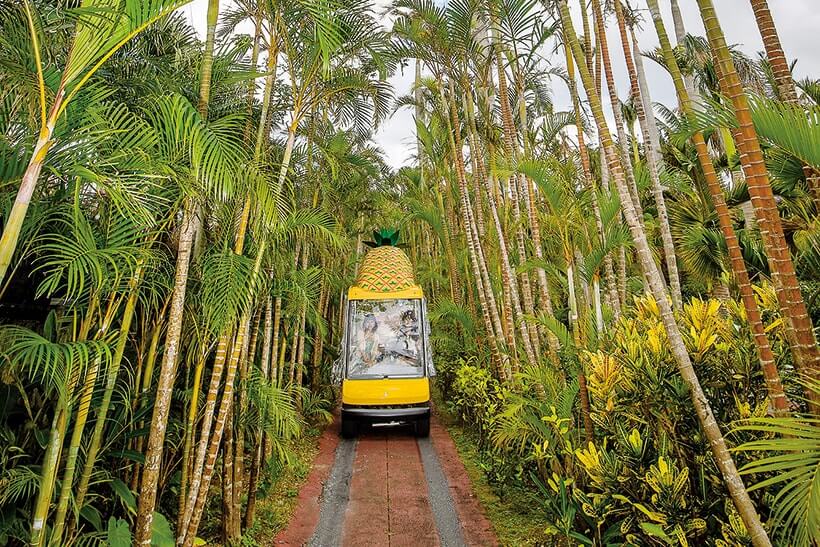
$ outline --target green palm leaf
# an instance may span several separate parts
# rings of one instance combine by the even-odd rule
[[[735,431],[752,431],[759,434],[773,435],[772,437],[748,442],[737,447],[735,451],[772,453],[743,466],[741,473],[745,475],[771,473],[775,475],[750,486],[749,491],[779,486],[779,490],[772,500],[774,529],[782,534],[784,544],[799,546],[815,545],[820,539],[820,417],[793,417],[788,418],[759,418],[742,422],[735,427]]]

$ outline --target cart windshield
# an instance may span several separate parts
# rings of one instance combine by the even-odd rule
[[[348,330],[347,378],[423,377],[424,373],[421,333],[421,301],[417,299],[396,299],[392,300],[354,300],[350,302],[350,310]]]

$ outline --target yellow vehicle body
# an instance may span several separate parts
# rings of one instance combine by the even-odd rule
[[[412,277],[412,268],[405,254],[396,247],[380,247],[369,251],[360,268],[356,284],[349,288],[344,357],[344,370],[341,389],[342,411],[342,434],[347,437],[355,435],[359,423],[415,422],[417,435],[426,436],[429,431],[430,403],[430,375],[434,369],[427,349],[419,350],[427,339],[429,327],[417,317],[425,315],[423,290]],[[414,322],[412,359],[418,372],[411,375],[367,374],[380,368],[381,359],[364,366],[359,356],[356,364],[359,374],[353,374],[352,354],[361,351],[362,339],[359,325],[358,338],[354,337],[353,317],[356,309],[378,310],[390,309],[396,303],[419,311],[413,317]],[[378,328],[391,333],[399,330],[393,322],[391,327],[384,325]],[[391,351],[390,355],[399,355],[394,361],[401,362],[401,352]],[[377,341],[378,350],[384,354],[385,347]],[[384,343],[396,345],[395,340]],[[384,315],[379,318],[384,323]],[[356,317],[361,318],[361,312]]]
[[[347,379],[343,381],[342,390],[342,398],[343,404],[361,406],[408,405],[430,402],[430,389],[429,378],[424,378],[390,379],[367,379],[359,380]]]

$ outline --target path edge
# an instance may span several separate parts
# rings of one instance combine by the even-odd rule
[[[463,538],[468,546],[495,547],[500,545],[490,521],[482,504],[476,495],[471,481],[457,449],[447,429],[442,423],[438,412],[433,412],[430,435],[431,443],[444,473],[461,527]]]
[[[296,508],[290,518],[287,526],[277,534],[274,541],[275,545],[291,545],[302,546],[310,540],[319,522],[321,505],[322,492],[331,472],[340,440],[339,433],[339,416],[336,412],[333,422],[325,428],[320,437],[318,445],[318,452],[311,464],[311,469],[306,480],[300,489],[297,499]]]

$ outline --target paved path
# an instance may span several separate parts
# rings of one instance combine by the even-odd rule
[[[468,478],[449,434],[434,418],[429,439],[415,439],[410,428],[377,426],[363,432],[354,440],[338,439],[338,423],[327,429],[320,440],[320,450],[307,481],[300,492],[297,509],[287,529],[277,536],[276,545],[307,545],[311,547],[411,547],[434,546],[450,547],[498,545],[491,527],[474,495]]]

